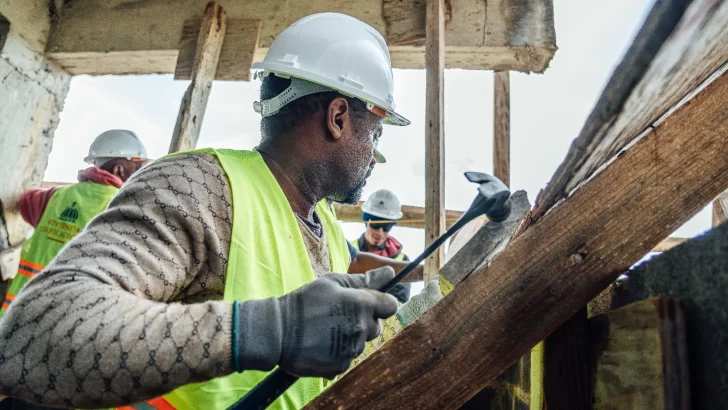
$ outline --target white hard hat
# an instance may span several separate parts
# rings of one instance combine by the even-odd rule
[[[279,95],[269,100],[256,102],[255,110],[265,116],[273,115],[290,102],[306,95],[335,90],[347,96],[360,99],[366,103],[369,110],[384,117],[385,124],[405,126],[410,124],[409,120],[396,113],[393,97],[394,82],[389,52],[384,38],[374,28],[355,18],[340,13],[319,13],[302,18],[281,32],[272,43],[262,63],[253,63],[253,69],[263,69],[265,75],[273,73],[280,77],[292,79],[291,86]],[[307,81],[295,81],[296,77]]]
[[[100,159],[123,158],[130,160],[148,160],[146,149],[138,136],[134,132],[127,130],[116,129],[103,132],[98,136],[90,146],[88,155],[83,161],[92,164],[96,163]]]
[[[392,220],[398,220],[402,218],[403,214],[400,201],[394,192],[386,189],[380,189],[371,194],[367,200],[362,206],[362,212],[385,219]]]

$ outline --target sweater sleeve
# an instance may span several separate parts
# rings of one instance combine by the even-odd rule
[[[18,202],[18,207],[22,217],[26,222],[35,228],[38,224],[43,214],[50,199],[57,188],[44,189],[32,189],[22,194]]]
[[[232,304],[221,300],[232,225],[230,189],[225,174],[212,154],[192,154],[157,161],[141,170],[125,184],[106,210],[95,219],[61,251],[45,271],[30,281],[0,322],[0,394],[50,406],[85,408],[113,407],[152,398],[189,383],[205,381],[234,371],[231,352]]]

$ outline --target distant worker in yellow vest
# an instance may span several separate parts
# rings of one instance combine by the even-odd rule
[[[400,201],[394,192],[386,189],[380,189],[371,194],[367,200],[362,206],[362,219],[367,227],[365,231],[359,238],[350,241],[351,245],[358,251],[366,252],[392,259],[396,261],[405,262],[410,260],[402,250],[402,244],[390,235],[390,231],[396,226],[397,222],[403,215]],[[408,302],[410,295],[410,283],[396,285],[389,293],[393,295],[402,303]]]
[[[36,229],[30,239],[23,244],[20,263],[16,277],[12,280],[0,310],[1,319],[15,298],[28,281],[41,271],[53,259],[63,246],[80,232],[90,220],[106,208],[108,203],[125,181],[148,161],[146,149],[137,135],[129,130],[109,130],[99,135],[92,144],[85,161],[93,166],[78,172],[78,183],[58,188],[28,190],[20,197],[18,205],[23,219]]]
[[[302,378],[273,403],[271,409],[299,409],[326,388],[327,380],[345,371],[381,331],[380,319],[392,317],[401,308],[394,297],[376,290],[395,277],[389,265],[363,274],[347,274],[352,263],[347,243],[329,201],[357,204],[366,181],[380,155],[376,149],[384,124],[409,125],[409,121],[394,111],[392,66],[384,38],[373,28],[355,18],[335,13],[321,13],[302,18],[275,37],[263,61],[253,66],[263,72],[259,100],[253,108],[262,115],[260,144],[250,151],[207,149],[181,153],[152,162],[126,183],[104,211],[62,249],[54,261],[26,285],[0,323],[0,393],[56,407],[146,409],[227,409],[276,367]]]

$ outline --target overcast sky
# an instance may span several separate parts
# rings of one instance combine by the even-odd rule
[[[556,33],[558,50],[545,74],[511,74],[511,188],[526,190],[532,203],[538,191],[544,187],[565,155],[571,142],[575,138],[613,69],[627,48],[653,2],[649,0],[554,0]],[[82,160],[91,142],[100,133],[111,128],[129,128],[142,137],[152,157],[163,156],[168,149],[181,98],[189,82],[173,80],[171,75],[131,77],[96,77],[80,76],[73,79],[57,131],[45,178],[50,181],[75,181],[77,170],[85,166]],[[446,206],[450,209],[466,209],[475,195],[474,186],[464,179],[463,171],[476,170],[492,173],[493,97],[492,71],[447,70],[445,78]],[[424,202],[424,154],[425,70],[395,70],[395,98],[397,110],[413,121],[410,127],[386,127],[380,146],[389,162],[377,166],[366,187],[363,198],[376,189],[387,188],[394,190],[405,204],[422,206]],[[259,141],[259,116],[251,107],[258,96],[259,81],[247,82],[214,82],[197,147],[250,149]],[[408,254],[414,258],[424,247],[422,230],[395,228],[392,234],[403,243]],[[710,212],[707,208],[674,234],[681,236],[694,236],[710,227]],[[343,224],[348,237],[357,237],[362,231],[362,224]]]

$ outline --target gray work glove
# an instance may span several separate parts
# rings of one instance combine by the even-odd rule
[[[241,302],[236,304],[236,320],[234,324],[234,357],[237,370],[270,370],[277,365],[290,374],[301,377],[323,377],[331,379],[349,368],[353,359],[364,351],[366,341],[376,338],[381,332],[380,320],[394,315],[398,306],[397,300],[392,296],[375,290],[385,285],[395,276],[392,267],[384,267],[361,274],[339,274],[333,273],[317,279],[280,298]]]
[[[399,308],[397,312],[397,316],[403,326],[405,327],[418,319],[419,317],[436,304],[443,298],[439,285],[439,277],[436,277],[426,285],[421,292],[413,297]]]

